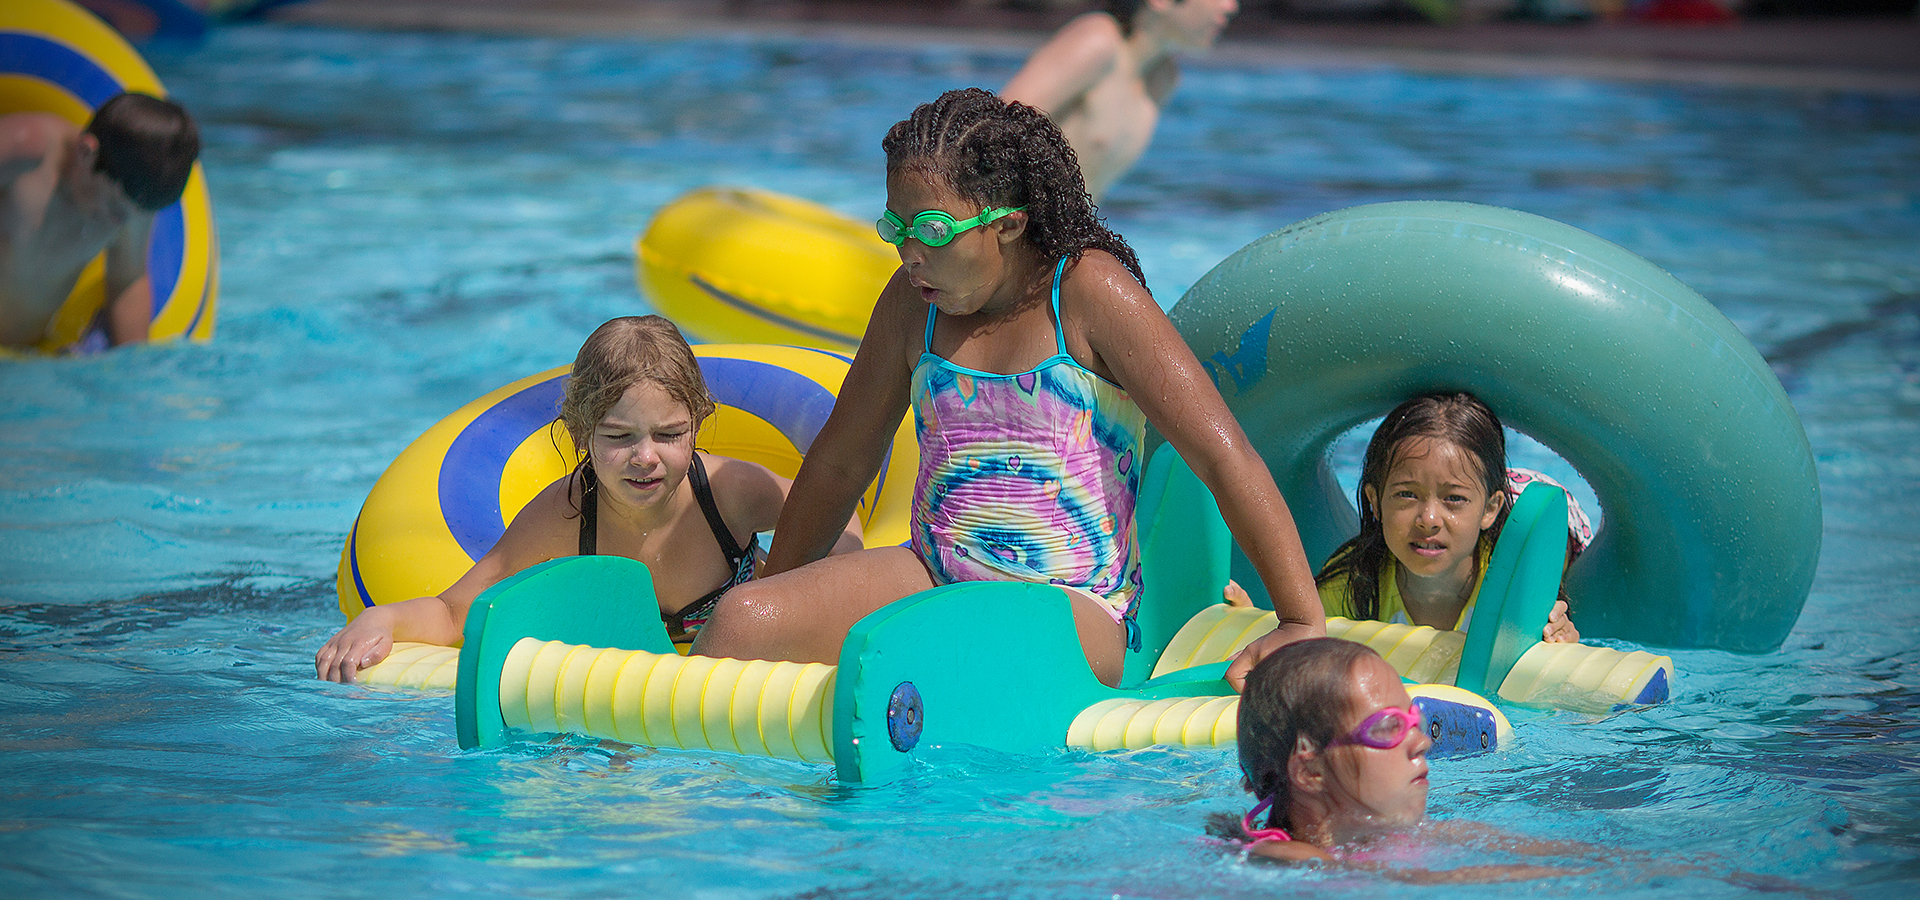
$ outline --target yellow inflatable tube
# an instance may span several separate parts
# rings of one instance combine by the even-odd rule
[[[141,57],[116,33],[95,16],[64,0],[8,0],[0,5],[0,115],[27,112],[54,113],[83,128],[99,105],[124,90],[165,96],[165,89]],[[147,263],[154,303],[148,341],[209,340],[213,333],[218,291],[218,243],[202,166],[196,162],[181,200],[156,214]],[[70,347],[87,336],[106,298],[103,254],[87,266],[65,304],[56,313],[37,349],[51,353]]]
[[[1150,746],[1221,747],[1237,744],[1237,715],[1240,698],[1235,696],[1172,698],[1156,700],[1110,699],[1089,707],[1073,721],[1066,740],[1067,746],[1095,751],[1143,749]],[[1497,709],[1470,692],[1447,684],[1406,684],[1410,697],[1441,699],[1486,711],[1493,718],[1493,733],[1481,735],[1482,749],[1509,745],[1513,734],[1509,720]]]
[[[1624,651],[1586,644],[1538,642],[1525,652],[1499,687],[1498,696],[1509,702],[1602,712],[1624,704],[1646,703],[1655,691],[1662,700],[1674,677],[1672,658],[1643,651]],[[1330,617],[1327,621],[1328,635],[1366,644],[1381,654],[1403,677],[1415,682],[1450,684],[1459,668],[1466,635],[1427,627]],[[1228,659],[1249,643],[1278,625],[1270,610],[1221,604],[1202,611],[1175,635],[1155,669],[1155,675]]]
[[[578,461],[570,438],[556,416],[569,367],[561,367],[516,381],[473,401],[427,430],[398,456],[373,487],[343,547],[336,580],[340,610],[350,619],[370,606],[440,593],[466,572],[496,542],[516,513],[543,488],[573,469]],[[697,345],[693,348],[717,407],[695,437],[700,450],[756,462],[790,479],[830,410],[851,361],[840,355],[806,348],[750,345]],[[903,418],[884,469],[859,504],[869,547],[906,541],[912,489],[919,461],[911,423]]]
[[[900,263],[894,248],[879,239],[872,225],[859,223],[815,203],[771,192],[742,188],[709,187],[692,191],[662,208],[636,243],[638,287],[660,313],[700,340],[787,344],[850,352],[858,345],[879,293]]]

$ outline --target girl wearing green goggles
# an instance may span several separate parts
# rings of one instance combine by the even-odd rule
[[[927,210],[915,215],[910,226],[889,209],[875,224],[878,235],[890,244],[901,247],[910,236],[930,247],[945,246],[961,233],[974,227],[988,224],[1014,212],[1023,211],[1025,206],[1010,208],[988,208],[976,216],[963,220],[956,220],[945,211]]]

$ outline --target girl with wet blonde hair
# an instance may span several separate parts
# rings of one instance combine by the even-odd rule
[[[352,681],[359,670],[386,658],[396,640],[451,645],[458,641],[472,601],[490,586],[533,565],[565,555],[624,555],[649,565],[663,623],[676,643],[689,643],[725,591],[752,578],[756,568],[757,533],[773,528],[791,483],[758,464],[696,451],[694,440],[699,425],[714,408],[696,359],[675,326],[659,316],[622,317],[603,324],[581,346],[559,412],[582,459],[574,470],[546,487],[516,515],[502,537],[464,576],[439,594],[371,608],[359,615],[316,652],[316,674],[325,680]],[[834,549],[838,552],[861,547],[858,519],[850,519]]]

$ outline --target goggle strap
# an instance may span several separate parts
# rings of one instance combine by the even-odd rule
[[[1251,845],[1269,841],[1292,841],[1291,837],[1285,830],[1277,828],[1259,828],[1254,824],[1257,817],[1272,806],[1275,798],[1268,796],[1260,800],[1243,818],[1242,824],[1244,832],[1249,839],[1247,843]]]

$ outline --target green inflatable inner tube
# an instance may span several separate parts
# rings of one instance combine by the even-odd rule
[[[1654,264],[1601,238],[1539,216],[1475,204],[1421,201],[1366,205],[1315,217],[1259,239],[1218,264],[1177,303],[1170,315],[1271,467],[1316,565],[1357,529],[1357,517],[1327,463],[1327,449],[1340,435],[1421,391],[1453,389],[1475,392],[1510,425],[1554,449],[1577,468],[1597,494],[1606,518],[1592,545],[1569,572],[1567,586],[1583,636],[1621,638],[1655,645],[1760,652],[1780,646],[1806,600],[1819,554],[1822,519],[1814,460],[1802,426],[1773,371],[1735,326],[1701,297]],[[1236,551],[1234,576],[1255,591],[1259,580]]]

